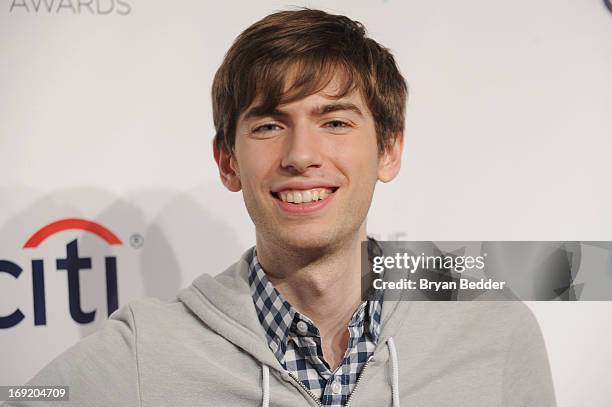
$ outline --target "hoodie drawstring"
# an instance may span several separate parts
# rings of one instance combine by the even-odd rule
[[[392,384],[391,382],[392,392],[392,402],[393,407],[400,407],[399,388],[399,371],[397,353],[393,338],[389,336],[387,343],[389,350],[391,364]],[[269,367],[262,363],[262,407],[269,407],[270,394],[269,381]]]
[[[269,387],[269,369],[267,365],[263,364],[262,365],[262,389],[263,394],[262,399],[262,407],[269,407],[270,392]]]
[[[399,388],[399,371],[397,353],[393,338],[389,336],[387,343],[389,350],[390,357],[391,361],[392,377],[392,385],[391,383],[392,391],[392,397],[393,407],[400,407]]]

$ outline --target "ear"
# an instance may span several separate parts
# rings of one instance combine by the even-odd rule
[[[227,189],[232,192],[237,192],[241,190],[241,184],[239,170],[234,154],[230,152],[224,147],[219,147],[213,140],[213,154],[218,167],[221,180]]]
[[[394,139],[393,143],[386,148],[379,158],[378,167],[378,179],[383,182],[388,182],[394,179],[400,171],[401,165],[401,159],[404,143],[404,136],[403,132],[399,132]]]

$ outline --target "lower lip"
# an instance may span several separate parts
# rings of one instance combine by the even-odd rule
[[[293,214],[309,214],[320,210],[324,208],[333,198],[337,191],[330,194],[323,200],[318,200],[313,202],[307,203],[295,204],[283,201],[274,197],[273,198],[279,207],[284,211]]]

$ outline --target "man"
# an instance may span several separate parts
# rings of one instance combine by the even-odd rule
[[[102,330],[84,339],[41,371],[29,384],[69,385],[72,405],[105,406],[131,405],[311,406],[525,406],[553,406],[554,398],[546,354],[537,323],[523,305],[508,303],[437,303],[389,301],[377,294],[362,302],[361,273],[361,242],[366,240],[366,217],[377,181],[390,182],[399,172],[402,153],[406,86],[390,52],[366,36],[362,25],[345,17],[304,9],[271,14],[244,31],[231,47],[215,77],[212,91],[215,128],[214,154],[223,184],[231,191],[242,191],[245,204],[256,230],[256,246],[246,252],[238,262],[214,278],[204,273],[172,303],[149,300],[137,301],[115,312]]]

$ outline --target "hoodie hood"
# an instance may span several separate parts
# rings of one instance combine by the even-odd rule
[[[191,285],[179,292],[178,298],[207,325],[217,333],[249,353],[262,362],[283,371],[282,367],[274,355],[268,347],[263,329],[258,319],[252,298],[248,281],[248,257],[252,248],[244,253],[238,261],[216,276],[204,274],[195,279]],[[398,330],[405,318],[401,317],[408,311],[409,301],[388,300],[385,292],[382,309],[381,322],[381,332],[377,348],[382,347],[391,336]]]
[[[261,362],[282,371],[284,370],[273,353],[269,350],[263,329],[258,319],[251,295],[248,280],[248,263],[246,259],[250,251],[248,251],[241,256],[240,260],[229,267],[223,272],[214,277],[207,274],[200,275],[189,287],[179,291],[178,299],[211,329],[223,337],[250,354]]]
[[[211,329],[235,345],[247,352],[259,361],[264,369],[264,378],[267,374],[267,368],[275,369],[282,374],[287,374],[268,346],[263,328],[259,322],[251,294],[248,279],[248,259],[252,248],[244,253],[239,260],[223,272],[214,277],[207,274],[201,275],[187,288],[180,291],[178,297],[195,315]],[[386,352],[388,346],[391,362],[397,361],[392,339],[388,341],[400,327],[408,310],[409,302],[393,300],[386,300],[386,294],[383,299],[380,337],[374,353],[374,357],[382,351]],[[264,390],[267,383],[263,383]]]

